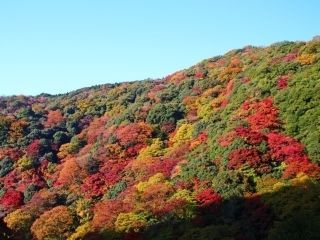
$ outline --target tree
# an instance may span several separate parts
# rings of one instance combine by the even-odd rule
[[[56,110],[52,111],[52,110],[48,112],[47,119],[44,123],[44,125],[46,128],[50,128],[59,124],[64,120],[62,119],[64,119],[62,114],[60,110]]]
[[[148,167],[148,173],[153,175],[154,174],[160,173],[164,175],[166,177],[170,177],[179,160],[174,158],[168,157],[170,158],[158,159],[154,159],[153,163],[148,164],[147,169]],[[142,166],[141,167],[142,169]]]
[[[65,239],[70,236],[73,229],[73,219],[67,207],[63,206],[58,206],[44,213],[32,224],[31,231],[34,237],[39,240],[48,239]]]
[[[266,98],[258,102],[252,102],[254,103],[247,105],[246,102],[243,106],[244,109],[248,110],[252,111],[251,112],[247,118],[247,120],[249,124],[252,129],[258,131],[267,128],[273,129],[278,127],[279,126],[278,117],[278,109],[273,106],[273,102],[272,98]]]
[[[34,140],[31,144],[29,144],[26,151],[28,156],[33,158],[37,158],[40,157],[41,154],[43,154],[43,148],[41,144],[41,141],[38,139]]]
[[[298,55],[297,61],[302,65],[309,65],[315,62],[316,58],[317,57],[313,54],[309,54],[306,53],[302,54],[299,56]]]
[[[203,211],[213,211],[218,209],[219,208],[222,201],[222,197],[217,193],[216,193],[211,189],[204,189],[196,195],[196,199],[198,204],[198,207]]]
[[[105,126],[109,118],[109,117],[105,115],[101,117],[93,119],[90,124],[87,130],[87,142],[90,144],[94,143],[96,141],[106,132],[106,128]]]
[[[69,240],[79,240],[86,239],[87,234],[89,234],[90,233],[92,229],[90,224],[91,223],[87,222],[83,224],[78,227],[75,231],[68,239]]]
[[[23,138],[24,136],[25,138],[25,132],[28,124],[27,123],[25,120],[18,120],[14,122],[13,122],[10,127],[9,134],[9,141],[10,143],[14,143],[18,141],[18,140]]]
[[[221,173],[220,171],[212,181],[212,188],[224,198],[228,199],[229,198],[242,196],[242,195],[246,188],[246,183],[244,177],[240,172],[236,171],[222,171]]]
[[[72,154],[77,153],[81,148],[85,146],[86,143],[85,140],[82,139],[77,136],[73,136],[71,139],[71,140],[68,146],[68,152]]]
[[[38,191],[38,186],[34,184],[30,184],[32,185],[29,185],[26,189],[23,194],[24,196],[24,203],[26,203],[30,201],[35,193]]]
[[[186,162],[181,164],[181,171],[178,175],[183,179],[189,181],[192,179],[196,178],[202,181],[211,181],[215,176],[217,172],[217,168],[212,158],[210,157],[209,152],[205,147],[206,146],[200,146],[190,153],[189,154]]]
[[[6,156],[7,157],[5,157],[1,160],[0,161],[0,177],[3,177],[13,169],[13,162],[10,158]]]
[[[22,239],[27,236],[28,239],[29,231],[34,219],[34,216],[29,212],[22,209],[18,209],[8,214],[4,219],[4,221],[9,229],[13,231],[18,238],[18,239]]]
[[[153,107],[149,112],[146,119],[147,122],[153,124],[161,124],[161,125],[165,123],[175,123],[182,118],[184,113],[182,109],[176,104],[169,103],[167,104],[158,104]]]
[[[244,206],[245,218],[249,220],[248,232],[249,231],[250,231],[250,235],[254,236],[259,239],[264,239],[267,234],[267,233],[273,222],[273,215],[272,211],[269,206],[268,206],[261,200],[259,196],[251,196],[246,198],[245,199]]]
[[[0,199],[0,205],[2,205],[6,208],[15,208],[21,206],[23,202],[23,197],[22,193],[17,191],[13,189],[10,189],[5,192],[5,193]]]
[[[257,167],[261,161],[260,155],[257,149],[255,148],[241,148],[233,151],[229,154],[229,158],[228,167],[231,169],[236,169],[240,168],[243,164],[247,163],[248,164],[252,167]]]
[[[271,155],[275,160],[279,161],[283,161],[287,164],[287,168],[285,170],[283,174],[284,177],[290,177],[294,176],[299,173],[302,172],[309,174],[314,177],[318,177],[320,173],[320,168],[315,164],[311,163],[308,157],[305,153],[303,145],[296,140],[283,134],[276,132],[271,132],[267,134],[268,140],[268,145],[271,151]]]
[[[127,147],[133,146],[140,143],[141,144],[145,144],[147,140],[147,139],[151,137],[152,129],[149,125],[143,122],[139,122],[141,123],[133,123],[128,125],[122,126],[121,126],[116,130],[116,134],[117,138],[122,146]]]
[[[110,188],[107,193],[106,196],[107,199],[113,199],[117,198],[120,193],[124,191],[127,187],[127,183],[125,181],[121,181],[119,182]]]
[[[138,155],[137,159],[141,159],[149,157],[159,157],[163,155],[166,151],[164,148],[165,148],[165,144],[158,138],[156,138],[152,140],[152,144],[144,148],[139,152],[139,157]]]
[[[271,153],[273,158],[277,160],[289,162],[290,160],[294,160],[295,158],[306,157],[303,145],[301,144],[296,140],[281,133],[275,132],[271,132],[267,134],[268,142],[268,146],[270,147]]]
[[[69,136],[66,132],[60,131],[56,132],[53,136],[53,143],[54,143],[60,146],[61,145],[69,141],[70,137]]]
[[[94,208],[94,215],[92,221],[92,225],[93,229],[107,229],[111,230],[114,229],[114,225],[118,215],[122,212],[125,212],[130,211],[131,208],[130,203],[125,202],[118,200],[114,199],[116,200],[101,201],[96,204]]]
[[[86,197],[91,198],[102,196],[105,190],[105,180],[103,175],[99,172],[98,172],[86,178],[83,183],[81,188],[84,193]]]
[[[294,53],[290,53],[283,57],[282,60],[285,62],[293,62],[295,59],[296,61],[296,59],[298,55],[295,51]]]
[[[277,81],[277,85],[279,89],[284,89],[286,88],[288,84],[289,76],[285,75],[284,76],[280,76]]]
[[[19,167],[21,171],[24,171],[32,169],[35,165],[35,161],[30,157],[26,155],[24,155],[24,156],[20,158],[17,162],[17,166]]]
[[[240,59],[235,56],[230,60],[230,61],[229,65],[221,72],[220,77],[225,80],[229,80],[231,79],[237,74],[241,72],[242,72],[243,64]]]
[[[185,72],[184,71],[181,71],[174,73],[166,77],[166,81],[167,80],[171,82],[176,82],[178,83],[185,79],[187,77]]]
[[[141,229],[145,227],[147,224],[147,222],[145,216],[142,214],[138,214],[130,212],[131,213],[121,213],[119,214],[115,223],[115,228],[117,231],[124,232],[128,232],[132,231],[137,232]]]
[[[240,137],[244,139],[247,143],[253,145],[257,145],[261,143],[262,141],[266,140],[266,137],[261,133],[257,131],[255,131],[249,128],[247,128],[240,126],[235,129],[235,134]]]
[[[6,143],[7,141],[7,140],[9,133],[10,126],[12,121],[12,119],[6,116],[0,115],[0,142],[2,143]]]
[[[174,146],[181,145],[179,144],[184,144],[190,140],[192,139],[193,133],[193,125],[185,123],[180,126],[176,132],[176,133],[172,139],[171,140]]]

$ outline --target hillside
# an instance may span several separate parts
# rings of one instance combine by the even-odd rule
[[[37,96],[0,97],[0,239],[74,240],[85,239],[100,239],[193,240],[235,239],[242,240],[265,239],[316,239],[320,234],[320,206],[319,202],[320,154],[320,39],[307,42],[280,42],[264,48],[249,46],[228,52],[224,55],[205,60],[192,67],[172,74],[162,79],[102,85],[55,96],[44,94]]]

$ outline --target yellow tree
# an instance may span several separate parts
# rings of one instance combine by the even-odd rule
[[[154,138],[152,144],[143,149],[139,152],[138,159],[144,159],[150,157],[157,157],[162,156],[165,152],[164,147],[164,143],[158,138],[155,139]]]
[[[128,232],[133,231],[137,232],[141,229],[146,226],[147,222],[145,218],[142,214],[138,214],[130,212],[131,213],[121,213],[119,214],[115,223],[116,230],[120,232]]]
[[[26,234],[31,226],[34,218],[31,213],[22,209],[18,209],[8,214],[4,219],[4,221],[9,229],[13,231],[14,233],[19,235],[22,234],[26,235]]]
[[[181,143],[185,143],[187,141],[192,139],[193,129],[193,125],[185,123],[181,125],[174,136],[171,140],[171,141],[173,144],[173,146],[177,146],[181,144]]]
[[[308,65],[314,63],[316,59],[316,56],[312,54],[301,54],[297,59],[298,62],[302,65]]]

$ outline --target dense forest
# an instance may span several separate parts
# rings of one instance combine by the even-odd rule
[[[60,95],[18,96],[0,97],[0,239],[35,240],[104,240],[134,239],[149,240],[198,240],[309,239],[319,239],[320,233],[320,70],[320,40],[315,38],[307,42],[280,42],[267,47],[247,46],[201,62],[194,66],[160,79],[147,80],[95,86]]]

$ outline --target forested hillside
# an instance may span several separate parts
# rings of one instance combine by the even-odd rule
[[[0,97],[0,239],[70,240],[96,239],[195,240],[233,239],[242,240],[265,239],[317,239],[320,235],[320,185],[320,39],[307,42],[280,42],[264,48],[249,46],[228,52],[224,55],[205,60],[194,66],[160,79],[101,85],[55,96],[49,95]]]

